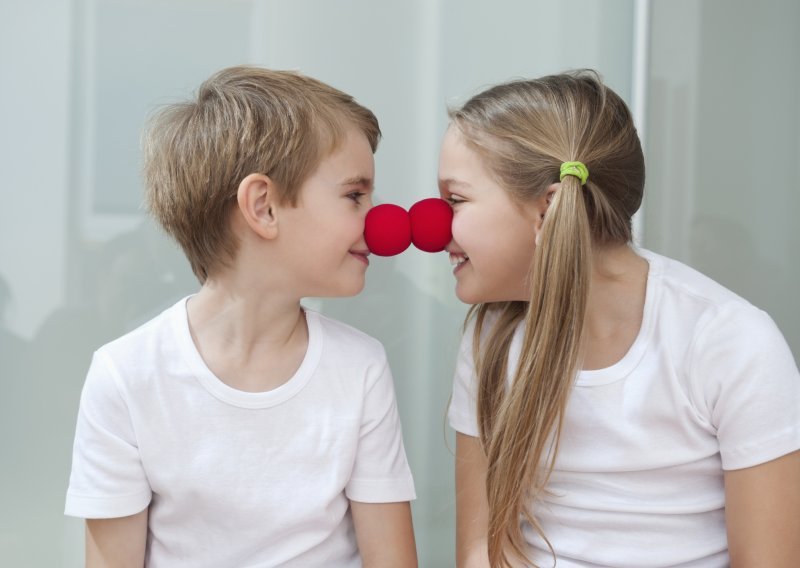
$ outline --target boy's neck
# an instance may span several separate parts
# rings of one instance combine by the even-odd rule
[[[308,328],[299,300],[278,297],[272,294],[263,294],[252,289],[238,290],[214,281],[207,281],[196,295],[189,299],[187,309],[190,330],[196,347],[209,368],[221,381],[235,389],[250,392],[261,392],[274,389],[288,381],[300,366],[308,347]]]

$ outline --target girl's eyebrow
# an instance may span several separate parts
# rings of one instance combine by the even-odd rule
[[[471,187],[469,183],[455,178],[447,178],[439,180],[439,186],[445,186],[449,187],[451,186],[462,187],[466,188]]]

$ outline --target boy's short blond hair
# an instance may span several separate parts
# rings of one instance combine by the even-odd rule
[[[365,133],[374,153],[381,135],[377,119],[371,111],[357,103],[354,98],[322,82],[295,72],[271,70],[252,66],[237,66],[220,70],[202,84],[193,100],[166,106],[151,119],[143,137],[144,171],[147,205],[154,217],[181,246],[196,276],[202,282],[233,260],[238,246],[230,227],[230,213],[236,202],[238,185],[247,175],[258,172],[267,175],[276,184],[280,203],[297,204],[299,188],[324,158],[338,146],[348,128],[354,127]]]

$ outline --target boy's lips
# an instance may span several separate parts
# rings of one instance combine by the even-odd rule
[[[352,250],[348,252],[355,257],[360,261],[369,266],[369,257],[370,251],[365,249],[366,250]]]

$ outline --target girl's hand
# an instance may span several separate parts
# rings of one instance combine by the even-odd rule
[[[767,566],[771,568],[792,568],[800,566],[800,450],[758,466],[725,472],[726,518],[730,557],[732,568],[745,568]]]
[[[458,568],[489,568],[487,537],[488,527],[488,503],[486,495],[486,484],[487,460],[477,438],[457,432],[456,437],[456,540],[456,564]]]

